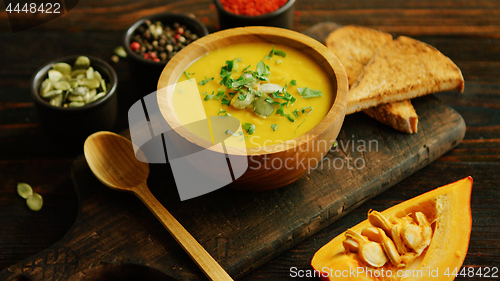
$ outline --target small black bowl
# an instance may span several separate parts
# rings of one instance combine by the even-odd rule
[[[147,16],[134,23],[126,32],[124,38],[124,46],[128,59],[130,71],[137,86],[137,90],[141,93],[139,97],[148,94],[157,90],[157,84],[161,73],[168,62],[169,61],[156,62],[143,58],[131,49],[130,45],[135,32],[138,27],[144,24],[146,20],[153,22],[159,21],[166,25],[170,25],[176,22],[187,27],[192,32],[196,34],[199,38],[209,34],[208,30],[204,24],[198,20],[189,16],[183,14],[167,13],[158,14]]]
[[[75,55],[53,60],[38,70],[33,77],[31,83],[31,95],[36,107],[38,117],[42,127],[52,139],[56,141],[61,147],[71,149],[77,147],[81,149],[86,138],[92,133],[103,130],[111,130],[115,124],[117,117],[117,97],[116,92],[118,80],[114,70],[107,62],[95,57],[87,56],[91,62],[91,66],[101,74],[103,78],[108,82],[107,94],[102,98],[94,102],[85,105],[81,107],[60,107],[51,105],[49,102],[40,97],[39,92],[41,83],[46,79],[53,64],[60,62],[64,62],[72,65],[79,56]]]
[[[277,10],[266,14],[256,16],[238,15],[232,13],[226,10],[221,3],[220,0],[213,0],[219,16],[219,22],[221,29],[227,29],[236,27],[253,26],[268,26],[279,27],[288,29],[292,29],[294,20],[294,9],[295,0],[290,0],[284,5]]]

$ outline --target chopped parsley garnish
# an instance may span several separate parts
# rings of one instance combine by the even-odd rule
[[[273,130],[274,131],[276,131],[278,127],[277,124],[272,124],[271,127]]]
[[[220,88],[214,98],[216,100],[220,100],[224,97],[228,97],[225,95],[225,91],[221,89]]]
[[[275,63],[277,65],[281,64],[284,62],[281,60],[276,60]]]
[[[243,78],[243,76],[240,76],[237,80],[233,80],[231,86],[231,88],[236,89],[241,87],[247,84],[252,82],[256,78],[251,77]]]
[[[272,46],[272,50],[270,51],[269,55],[267,55],[266,54],[265,59],[270,59],[268,60],[272,59],[273,55],[281,56],[282,57],[286,57],[286,53],[283,51],[279,50],[275,50],[274,47],[275,46]]]
[[[303,98],[308,98],[321,97],[322,95],[321,91],[313,89],[307,88],[309,87],[306,87],[302,88],[298,88],[298,90],[300,94]]]
[[[190,80],[191,80],[191,79],[190,75],[194,75],[196,73],[189,73],[186,71],[184,71],[185,76]]]
[[[296,118],[299,118],[299,110],[297,109],[292,112]]]
[[[308,108],[309,110],[306,115],[308,115],[313,111],[313,107],[312,106],[309,106],[301,108],[301,112],[304,113],[307,111]]]
[[[297,81],[293,79],[293,80],[290,81],[290,85],[292,86],[296,86],[297,84],[296,85]]]
[[[246,93],[245,95],[241,94],[238,96],[238,99],[243,101],[243,99],[244,101],[247,97]]]
[[[213,98],[214,95],[213,94],[207,95],[209,94],[205,95],[204,101],[207,101]]]
[[[287,113],[288,114],[285,114],[288,119],[292,122],[296,121],[295,120],[291,115]]]
[[[270,67],[267,65],[261,60],[257,65],[256,74],[255,76],[259,79],[263,81],[269,81],[268,77],[271,73],[270,72]]]
[[[230,100],[226,99],[227,98],[222,98],[221,103],[222,105],[226,105],[229,106],[230,104]]]
[[[249,65],[241,71],[243,72],[243,73],[249,69],[251,65]]]
[[[295,131],[295,135],[296,134],[298,129],[306,120],[306,117],[297,127]]]
[[[255,125],[250,123],[243,123],[242,126],[245,131],[249,134],[251,135],[252,134],[255,132]]]
[[[221,108],[220,111],[219,110],[218,115],[227,116],[231,116],[231,114],[226,111],[222,110]]]
[[[214,77],[210,78],[208,78],[205,76],[206,79],[199,82],[198,84],[200,85],[204,85],[208,83],[209,82],[214,79]]]

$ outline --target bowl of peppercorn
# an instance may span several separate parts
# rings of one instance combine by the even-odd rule
[[[221,29],[227,29],[236,27],[253,26],[271,26],[292,29],[294,20],[294,8],[295,0],[259,0],[245,1],[223,0],[214,0],[215,6],[218,12],[219,22]]]
[[[166,13],[158,14],[147,16],[134,23],[126,32],[124,40],[124,46],[127,53],[130,71],[137,85],[137,90],[143,95],[156,91],[158,78],[169,60],[187,45],[201,37],[208,35],[208,31],[205,25],[195,18],[184,14]]]

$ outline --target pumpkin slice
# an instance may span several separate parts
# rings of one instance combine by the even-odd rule
[[[402,218],[411,213],[422,212],[429,219],[433,232],[430,244],[416,260],[403,267],[394,266],[389,262],[378,268],[372,267],[360,259],[358,255],[345,250],[343,243],[346,239],[345,232],[336,237],[316,252],[311,262],[312,267],[317,271],[316,276],[323,280],[411,280],[417,281],[440,280],[452,280],[456,277],[452,273],[458,273],[466,255],[468,248],[472,223],[470,207],[470,199],[473,181],[471,176],[456,182],[441,187],[401,203],[381,212],[386,218]],[[358,233],[372,224],[366,220],[349,229]]]

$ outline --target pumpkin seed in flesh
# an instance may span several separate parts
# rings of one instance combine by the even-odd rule
[[[362,260],[368,264],[373,267],[382,267],[388,260],[381,245],[375,242],[370,241],[361,245],[359,252],[359,255]]]
[[[41,195],[37,193],[34,193],[29,196],[28,196],[26,201],[27,205],[30,209],[34,211],[38,211],[42,208],[43,204],[43,199]]]
[[[22,198],[27,199],[33,192],[31,186],[26,183],[18,183],[17,186],[17,192]]]

